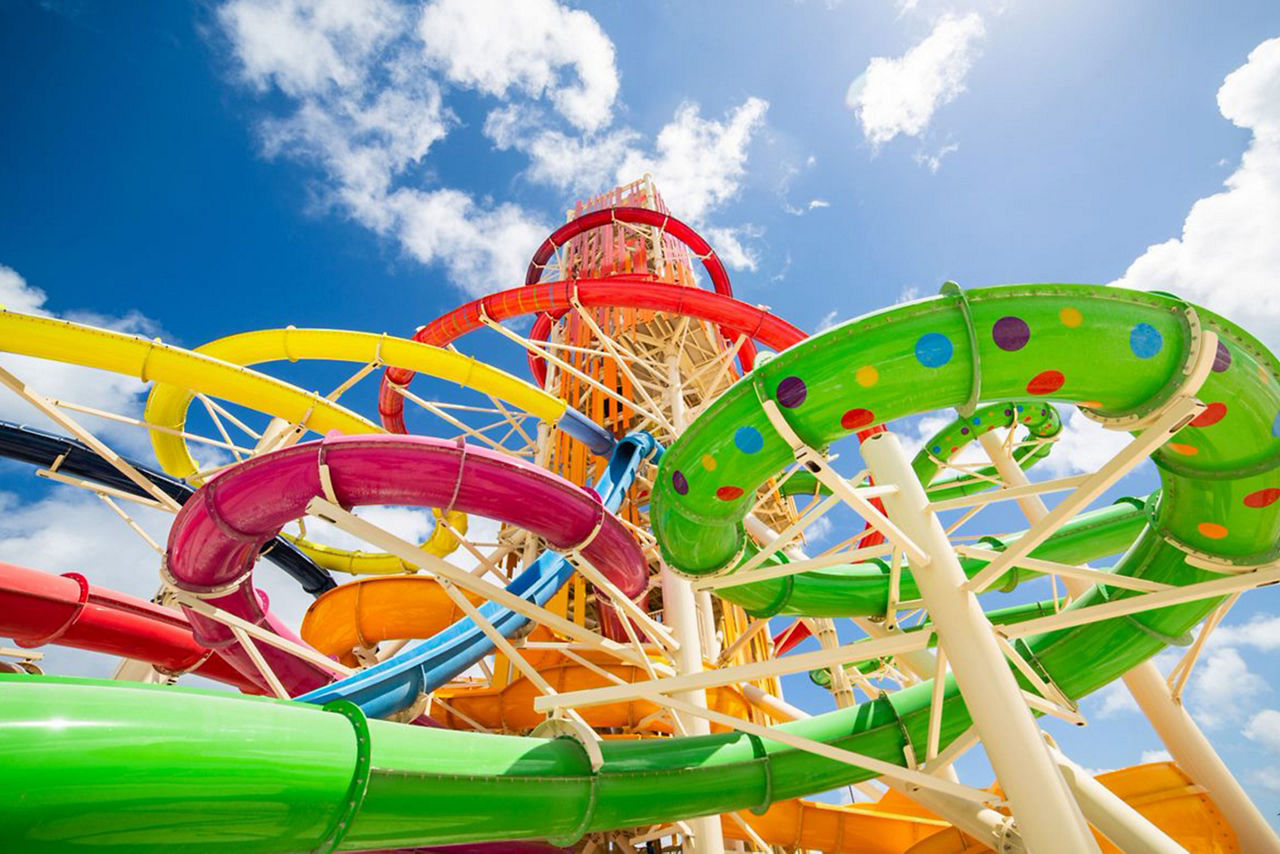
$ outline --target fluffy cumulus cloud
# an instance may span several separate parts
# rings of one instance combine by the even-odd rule
[[[704,117],[700,105],[688,101],[678,107],[672,119],[658,131],[652,147],[646,146],[642,135],[630,128],[616,128],[606,132],[585,135],[570,133],[547,125],[545,113],[522,105],[508,105],[490,112],[484,130],[498,148],[519,150],[530,158],[527,178],[570,192],[586,193],[614,183],[624,183],[646,174],[653,175],[669,208],[680,218],[705,228],[705,234],[726,264],[735,269],[756,270],[758,255],[749,242],[761,235],[752,226],[707,226],[708,216],[738,196],[744,180],[751,144],[764,126],[769,102],[752,96],[719,119]],[[825,207],[827,203],[817,199],[811,207]]]
[[[972,12],[962,16],[947,13],[938,19],[929,35],[899,58],[873,57],[862,74],[851,83],[846,96],[846,105],[853,110],[865,137],[876,148],[899,136],[920,137],[928,127],[936,111],[954,100],[965,91],[965,79],[979,53],[986,30],[981,15]]]
[[[1223,191],[1196,201],[1185,218],[1180,236],[1149,247],[1114,284],[1172,291],[1236,319],[1247,320],[1250,329],[1273,348],[1280,347],[1280,285],[1276,284],[1280,261],[1280,203],[1280,37],[1261,42],[1249,55],[1246,63],[1226,77],[1216,98],[1223,117],[1254,135],[1237,168],[1226,180]]]
[[[722,122],[702,118],[696,105],[684,105],[648,149],[633,129],[611,127],[620,85],[613,43],[590,14],[547,0],[515,4],[486,0],[436,0],[419,7],[388,0],[229,0],[217,14],[242,82],[259,93],[279,92],[289,106],[264,118],[258,126],[265,155],[302,161],[318,168],[321,202],[395,243],[408,255],[426,264],[442,266],[455,283],[476,294],[519,279],[528,256],[553,226],[539,214],[512,203],[495,203],[443,183],[430,168],[430,151],[461,123],[446,102],[451,93],[463,91],[500,102],[491,110],[483,130],[499,149],[516,149],[529,156],[528,179],[577,193],[593,192],[653,171],[674,210],[695,221],[734,196],[744,173],[747,144],[763,119],[765,103],[751,98]],[[752,251],[732,244],[726,254],[740,266],[754,265]]]
[[[495,0],[441,0],[424,8],[417,31],[424,45],[424,56],[431,65],[442,69],[449,81],[501,98],[514,88],[532,97],[546,97],[567,120],[583,131],[594,131],[608,125],[619,88],[613,43],[587,12],[568,9],[551,0],[533,0],[514,4]],[[562,69],[572,69],[573,75],[567,83]]]

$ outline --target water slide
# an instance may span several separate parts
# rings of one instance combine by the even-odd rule
[[[341,700],[324,708],[275,700],[85,680],[5,676],[3,707],[6,791],[23,793],[21,809],[6,817],[10,835],[28,850],[62,850],[79,843],[120,850],[352,850],[506,838],[545,838],[567,844],[585,832],[753,808],[866,778],[871,772],[741,732],[629,742],[605,741],[589,751],[577,741],[426,730],[379,721]],[[1276,557],[1280,395],[1275,358],[1238,326],[1170,297],[1081,286],[1048,285],[996,288],[930,299],[852,321],[793,347],[759,367],[708,408],[664,455],[652,499],[650,518],[669,564],[696,578],[736,568],[747,541],[740,522],[756,489],[793,460],[793,449],[777,435],[772,408],[806,445],[821,448],[863,426],[980,399],[1042,398],[1079,403],[1121,428],[1173,401],[1196,365],[1205,363],[1205,329],[1219,338],[1200,397],[1211,406],[1155,454],[1162,481],[1145,526],[1114,570],[1115,575],[1177,585],[1252,572]],[[250,461],[239,488],[220,494],[224,475],[203,488],[213,499],[194,503],[170,542],[170,571],[193,587],[239,579],[245,556],[301,508],[255,508],[253,481],[272,465],[287,464],[302,493],[323,494],[317,473],[321,448],[359,460],[383,446],[411,471],[439,474],[447,449],[434,442],[387,438],[340,439],[288,449]],[[1186,633],[1218,603],[1212,597],[1094,622],[1086,611],[1132,594],[1108,584],[1071,604],[1081,623],[1041,634],[1027,621],[1026,652],[1068,698],[1084,697]],[[778,728],[897,764],[907,743],[924,744],[931,685],[926,682],[888,697]],[[968,712],[950,681],[940,737],[945,745],[968,727]],[[379,484],[375,497],[440,502],[438,495],[403,495],[431,487]],[[336,486],[343,500],[354,501],[365,486]],[[255,606],[243,583],[234,592],[245,609]],[[244,543],[222,531],[228,513]],[[884,594],[859,598],[883,608]]]

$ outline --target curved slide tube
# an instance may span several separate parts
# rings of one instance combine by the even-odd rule
[[[569,739],[544,740],[428,730],[367,719],[341,703],[328,712],[303,704],[91,681],[7,676],[0,725],[6,756],[0,783],[23,798],[6,831],[30,851],[53,850],[91,828],[101,848],[206,850],[277,851],[320,846],[347,850],[505,838],[546,838],[566,844],[586,832],[754,808],[866,778],[865,770],[740,733],[603,744],[595,767],[582,746]],[[758,380],[770,399],[779,391],[801,436],[819,448],[846,430],[839,421],[851,407],[873,409],[880,420],[964,403],[979,375],[992,397],[1005,400],[1025,388],[1069,400],[1096,401],[1114,415],[1156,404],[1177,388],[1195,338],[1178,301],[1161,295],[1083,287],[1025,286],[972,292],[967,296],[982,365],[980,373],[966,351],[969,331],[960,297],[907,304],[842,326],[776,357],[729,391],[666,453],[651,510],[667,553],[684,571],[707,572],[735,564],[743,536],[738,523],[747,502],[714,497],[724,484],[751,491],[786,464],[791,450],[768,434],[753,387]],[[1165,487],[1151,524],[1124,556],[1117,571],[1175,584],[1216,575],[1189,565],[1177,543],[1241,569],[1271,558],[1280,530],[1277,477],[1280,389],[1276,359],[1246,333],[1207,312],[1199,313],[1224,344],[1201,398],[1221,405],[1231,420],[1189,427],[1175,438],[1193,454],[1170,449],[1157,455]],[[1027,645],[1067,697],[1081,697],[1110,681],[1196,624],[1218,602],[1208,600],[1035,636]],[[905,743],[925,744],[931,683],[925,682],[875,701],[784,725],[780,729],[901,764]],[[990,340],[997,320],[1018,317],[1033,330],[1027,352],[1011,352]],[[941,722],[941,744],[955,739],[970,723],[962,698],[949,682]],[[850,386],[832,394],[853,365],[879,363],[881,384],[849,400]],[[734,458],[733,431],[751,424],[766,436],[759,460]],[[715,477],[735,477],[728,485],[697,469],[698,452],[724,455]],[[1104,596],[1096,589],[1071,607],[1089,607]],[[74,726],[50,723],[72,710]],[[1087,353],[1072,336],[1087,336]]]
[[[485,319],[501,321],[530,314],[540,314],[540,320],[552,313],[569,309],[576,303],[588,308],[603,307],[633,308],[667,312],[715,322],[727,333],[746,335],[748,339],[780,352],[807,337],[803,331],[769,312],[720,293],[633,277],[613,277],[606,279],[550,282],[494,293],[453,310],[420,329],[413,339],[441,347],[484,325]],[[403,399],[392,386],[406,386],[415,376],[411,371],[387,369],[379,394],[379,414],[385,428],[392,432],[405,432],[403,417]],[[536,384],[540,387],[546,383],[546,363],[531,352],[530,367]]]
[[[259,686],[193,639],[190,625],[182,614],[147,601],[92,584],[80,573],[51,574],[0,562],[0,637],[11,637],[20,647],[33,648],[51,643],[144,661],[166,674],[175,675],[189,672],[232,685],[245,692],[258,693]]]
[[[555,397],[510,374],[462,354],[407,339],[353,331],[288,327],[242,333],[204,344],[192,352],[241,366],[281,360],[337,360],[364,364],[377,363],[434,376],[492,395],[564,430],[601,455],[610,451],[614,437]],[[145,416],[149,423],[181,431],[197,385],[185,383],[158,383],[149,394]],[[177,477],[188,478],[198,470],[181,436],[171,433],[151,431],[152,444],[163,469]],[[379,432],[365,428],[357,432]],[[277,415],[273,408],[263,410]]]
[[[310,499],[331,494],[345,507],[369,504],[406,504],[475,513],[528,529],[562,551],[581,547],[583,557],[606,573],[626,595],[636,596],[647,584],[647,563],[631,535],[603,505],[597,495],[516,458],[447,441],[420,437],[371,436],[367,437],[332,437],[255,457],[211,479],[180,512],[170,533],[166,563],[172,583],[231,613],[283,634],[283,629],[258,607],[246,558],[263,541],[277,534],[281,526],[303,515]],[[326,687],[332,679],[328,671],[262,644],[260,650],[291,695]],[[247,675],[257,671],[245,651],[235,644],[229,630],[212,619],[188,612],[199,641],[218,650]],[[398,681],[398,689],[409,697],[390,697],[380,688],[378,698],[399,708],[416,698],[415,682]],[[391,660],[360,675],[362,684],[378,682],[393,668]],[[331,492],[327,492],[322,470],[326,472]]]
[[[56,467],[59,472],[140,497],[146,497],[140,487],[92,450],[77,440],[0,420],[0,456],[48,469]],[[266,546],[262,555],[300,583],[309,594],[318,595],[335,587],[333,579],[285,538],[278,538]],[[184,503],[195,491],[194,487],[131,460],[126,460],[140,473],[177,502]]]

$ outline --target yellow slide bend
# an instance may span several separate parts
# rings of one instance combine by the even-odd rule
[[[271,361],[311,359],[372,363],[411,370],[451,381],[488,394],[550,423],[561,417],[567,403],[503,371],[456,352],[392,336],[352,331],[287,327],[235,334],[200,346],[193,351],[239,365],[249,366]],[[305,553],[323,569],[358,575],[381,575],[413,571],[405,562],[390,554],[343,549],[289,537]],[[195,396],[193,389],[172,384],[157,384],[150,393],[145,413],[147,422],[177,430],[183,429],[188,409]],[[158,461],[168,473],[193,481],[197,466],[180,434],[152,431],[151,438]],[[458,547],[457,533],[466,534],[468,517],[456,511],[447,516],[448,525],[438,524],[421,549],[440,558],[446,556]]]
[[[389,335],[326,329],[301,329],[290,327],[240,333],[196,347],[195,352],[244,367],[270,361],[312,359],[372,363],[431,375],[491,395],[551,423],[563,416],[567,403],[508,373],[460,353]],[[150,394],[146,409],[147,422],[181,431],[196,388],[205,388],[189,379],[175,384],[157,384]],[[160,466],[173,477],[190,478],[198,469],[180,435],[152,431],[152,441]],[[379,426],[360,432],[383,432]],[[267,407],[269,414],[280,414]]]

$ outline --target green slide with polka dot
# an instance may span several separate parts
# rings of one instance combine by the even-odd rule
[[[1171,585],[1183,585],[1245,572],[1278,558],[1280,544],[1280,364],[1258,341],[1233,323],[1170,295],[1081,285],[1046,284],[945,291],[941,296],[894,307],[843,324],[782,352],[739,381],[704,412],[664,455],[653,494],[650,517],[663,554],[674,569],[696,579],[731,572],[753,548],[742,524],[758,488],[792,464],[796,454],[769,420],[763,403],[773,400],[786,423],[805,445],[820,451],[857,430],[921,413],[974,406],[984,399],[1072,403],[1117,430],[1140,425],[1180,394],[1200,347],[1217,335],[1211,369],[1195,396],[1208,406],[1152,455],[1162,486],[1136,521],[1132,506],[1119,505],[1079,517],[1063,529],[1108,513],[1130,518],[1112,530],[1105,554],[1125,551],[1112,572]],[[1023,650],[1069,698],[1084,697],[1184,636],[1221,600],[1204,599],[1031,636]],[[840,591],[841,573],[827,573],[821,601],[828,615],[853,614],[886,602],[887,572],[862,573],[862,589]],[[923,743],[932,685],[923,683],[890,695],[889,702],[913,743]],[[1069,606],[1078,610],[1135,593],[1108,585],[1094,588]],[[969,722],[954,684],[948,684],[944,733]],[[716,591],[741,601],[758,586],[754,583]],[[773,605],[763,593],[750,603],[766,613]],[[940,457],[952,453],[939,442],[925,449]],[[917,473],[926,484],[936,471],[917,464]],[[794,591],[786,610],[801,614]]]

